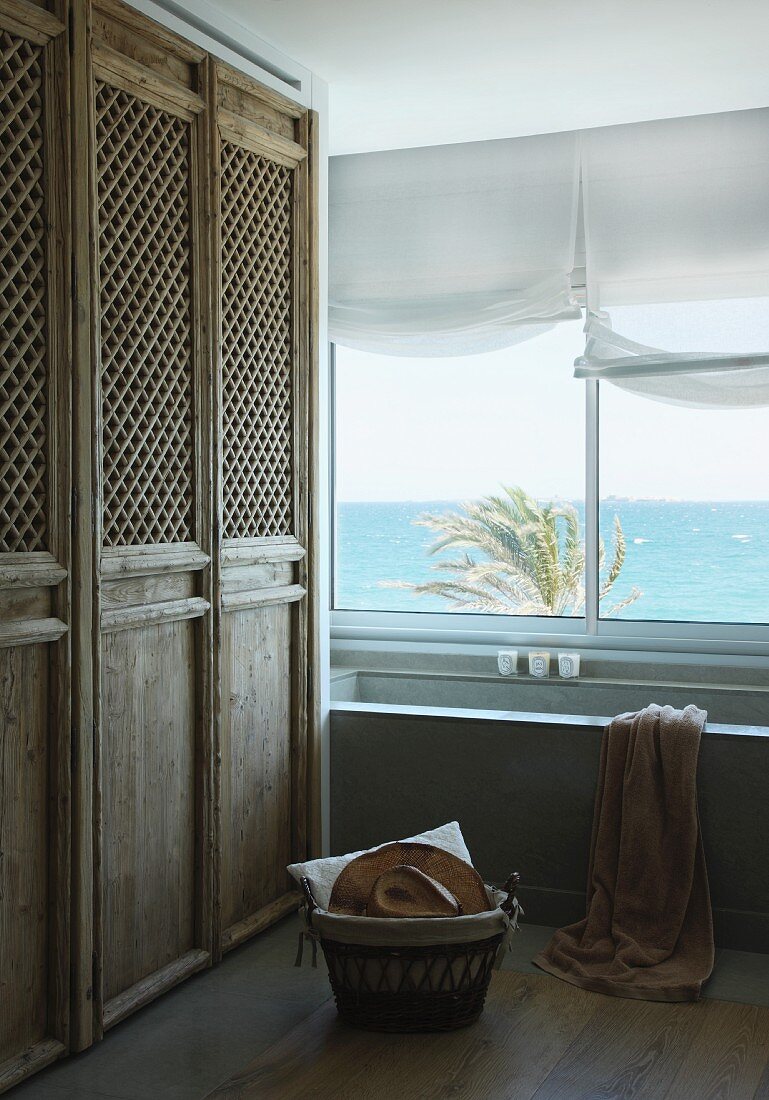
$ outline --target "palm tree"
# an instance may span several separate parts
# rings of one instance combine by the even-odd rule
[[[395,586],[410,589],[416,595],[428,594],[442,597],[451,603],[451,610],[482,611],[487,613],[544,616],[576,615],[583,612],[585,601],[584,577],[585,557],[576,509],[570,504],[540,504],[520,487],[503,487],[504,495],[487,497],[475,502],[462,504],[462,511],[422,516],[416,523],[441,533],[430,549],[431,555],[448,549],[465,551],[452,559],[435,562],[434,568],[446,575],[440,579],[420,585],[397,582]],[[617,581],[625,559],[626,544],[619,517],[615,515],[612,562],[600,582],[599,601],[605,599]],[[629,595],[608,610],[612,616],[635,601],[643,593],[634,586]],[[599,544],[599,574],[604,574],[605,548],[602,539]]]

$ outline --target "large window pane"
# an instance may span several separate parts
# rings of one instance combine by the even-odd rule
[[[611,608],[606,600],[601,612],[607,618],[769,624],[769,409],[708,410],[669,405],[624,392],[609,384],[600,385],[600,527],[606,537],[618,515],[627,541],[627,555]],[[670,350],[751,351],[769,348],[769,315],[764,298],[727,302],[696,302],[610,309],[613,327],[627,337]]]
[[[583,615],[582,523],[584,514],[585,386],[572,378],[573,361],[582,349],[581,322],[568,322],[518,346],[491,354],[449,359],[401,359],[336,348],[336,474],[335,607],[342,609]],[[430,548],[452,531],[460,543],[434,554]]]

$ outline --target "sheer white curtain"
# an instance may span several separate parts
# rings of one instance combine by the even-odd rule
[[[589,314],[585,355],[576,362],[577,377],[602,378],[637,394],[676,404],[726,408],[769,405],[769,108],[597,129],[583,133],[582,163]]]
[[[578,134],[563,134],[370,153],[332,158],[330,168],[330,336],[335,342],[359,349],[395,355],[452,356],[500,349],[544,331],[555,322],[581,316],[571,294],[578,191]]]

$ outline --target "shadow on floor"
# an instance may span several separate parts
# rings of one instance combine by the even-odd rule
[[[217,968],[197,975],[110,1031],[102,1042],[87,1051],[53,1065],[11,1093],[15,1100],[161,1100],[199,1100],[216,1086],[244,1067],[331,996],[322,956],[317,971],[310,966],[307,952],[302,969],[293,967],[300,922],[294,915],[228,955]],[[706,988],[706,996],[716,999],[769,1006],[769,956],[726,950],[718,952],[714,974]],[[541,973],[529,961],[547,942],[554,929],[535,925],[522,925],[503,967],[525,973]]]

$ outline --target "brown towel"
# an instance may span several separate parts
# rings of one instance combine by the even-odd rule
[[[640,712],[616,717],[604,732],[593,825],[585,920],[557,931],[546,948],[533,960],[541,969],[582,988],[623,997],[663,1001],[696,1000],[714,965],[712,917],[697,805],[696,773],[699,744],[707,713],[689,705],[682,711],[652,705]]]

